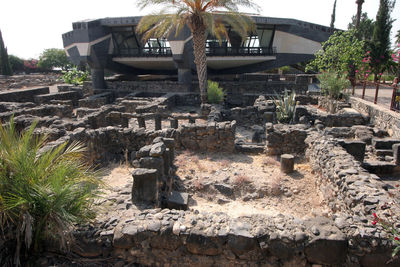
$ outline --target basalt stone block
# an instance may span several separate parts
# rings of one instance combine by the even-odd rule
[[[365,153],[366,143],[362,141],[341,141],[340,144],[346,151],[350,154],[358,161],[362,162],[364,161]]]
[[[186,247],[189,252],[194,254],[201,255],[215,256],[221,254],[223,250],[221,245],[212,237],[208,237],[200,234],[191,233],[188,237],[186,241]]]
[[[175,191],[172,191],[167,200],[167,207],[170,209],[183,210],[187,210],[188,208],[188,204],[189,196],[187,193],[183,193]]]
[[[142,201],[157,202],[158,188],[157,182],[158,178],[157,169],[152,169],[138,168],[133,171],[132,175],[133,179],[132,194],[132,200]]]
[[[148,157],[150,153],[150,151],[152,147],[152,145],[149,145],[145,146],[141,148],[140,149],[136,154],[136,156],[137,158]]]
[[[400,140],[398,139],[393,139],[389,138],[379,139],[376,138],[372,139],[372,145],[373,145],[375,149],[392,149],[393,145],[396,144],[400,144]]]
[[[311,242],[305,249],[305,253],[308,261],[314,263],[326,265],[331,266],[338,266],[346,259],[347,249],[347,240],[334,240],[318,239]]]
[[[159,177],[160,175],[161,177],[164,172],[164,163],[162,158],[150,157],[144,157],[139,160],[140,167],[143,168],[152,169],[156,169],[158,173]]]
[[[151,148],[149,154],[152,157],[160,157],[165,153],[166,149],[166,147],[164,143],[162,141],[151,146]]]
[[[285,154],[281,155],[281,161],[280,159],[281,167],[281,171],[282,171],[287,174],[292,173],[294,170],[294,156],[289,154]]]
[[[380,161],[367,161],[363,163],[362,167],[364,168],[370,172],[376,174],[389,174],[393,173],[396,167],[396,164],[390,162]]]

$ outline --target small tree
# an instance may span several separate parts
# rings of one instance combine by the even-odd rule
[[[332,28],[333,30],[336,16],[336,8],[337,0],[334,1],[332,16],[331,14],[331,19],[330,28]]]
[[[14,55],[10,55],[8,56],[10,65],[11,68],[13,73],[20,72],[24,71],[24,60]]]
[[[255,31],[255,24],[250,16],[237,12],[240,6],[248,8],[259,8],[252,0],[226,0],[222,1],[218,0],[210,0],[208,1],[200,0],[137,0],[139,7],[143,8],[148,6],[160,4],[165,7],[160,14],[144,16],[139,23],[137,27],[137,32],[142,35],[143,40],[147,40],[152,37],[159,38],[165,38],[174,33],[177,34],[187,25],[192,33],[193,40],[194,62],[196,66],[202,105],[207,102],[207,67],[206,44],[207,38],[209,34],[215,36],[221,43],[224,39],[229,41],[229,32],[232,30],[244,40],[250,33]],[[172,14],[165,13],[172,12]]]
[[[66,70],[70,68],[72,66],[67,58],[65,51],[63,49],[51,48],[49,49],[45,49],[42,53],[39,58],[38,67],[47,70],[51,70],[55,68],[61,68],[62,70]]]
[[[331,72],[335,72],[343,75],[352,82],[353,90],[355,86],[354,74],[354,70],[360,66],[363,57],[364,45],[364,41],[360,41],[356,36],[355,30],[345,31],[347,32],[336,31],[327,41],[322,43],[322,50],[318,51],[316,55],[316,58],[307,65],[306,70],[310,70]]]
[[[368,17],[367,13],[363,13],[360,21],[358,27],[356,27],[357,19],[356,15],[352,17],[352,22],[348,24],[348,29],[351,30],[356,30],[356,35],[360,40],[369,41],[372,39],[372,36],[374,28],[374,20],[369,18]]]
[[[3,126],[0,122],[0,241],[5,249],[0,250],[0,266],[19,266],[27,256],[40,252],[45,241],[53,241],[63,246],[67,246],[71,240],[71,231],[76,223],[84,222],[94,217],[93,202],[98,192],[99,181],[96,177],[96,173],[84,162],[84,149],[82,145],[75,143],[70,144],[64,143],[52,149],[43,150],[46,140],[45,136],[36,137],[34,133],[35,123],[28,130],[21,133],[18,132],[12,119],[8,126]]]
[[[12,71],[10,65],[8,57],[7,49],[4,44],[1,31],[0,32],[0,74],[3,75],[12,75]]]
[[[385,71],[388,65],[387,65],[391,57],[390,42],[390,34],[392,26],[393,20],[390,15],[394,7],[395,1],[385,0],[380,0],[380,4],[378,12],[376,18],[372,39],[370,43],[371,51],[371,67],[375,75],[376,89],[375,98],[374,102],[376,105],[378,94],[379,86],[379,82],[383,72]]]

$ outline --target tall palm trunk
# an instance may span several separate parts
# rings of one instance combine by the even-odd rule
[[[362,6],[365,0],[357,0],[356,2],[357,6],[357,10],[356,21],[355,28],[358,29],[359,27],[360,22],[362,13]]]
[[[192,31],[193,39],[194,57],[194,61],[196,65],[198,77],[200,91],[201,101],[204,105],[207,101],[207,69],[206,46],[206,41],[207,37],[206,35],[206,31],[204,27],[198,27]]]

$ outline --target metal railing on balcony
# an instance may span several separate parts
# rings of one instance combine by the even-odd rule
[[[274,47],[240,47],[236,48],[232,47],[208,47],[207,46],[206,51],[207,56],[267,56],[276,54],[276,48]]]
[[[206,52],[207,56],[268,56],[276,54],[276,47],[240,47],[236,48],[230,47],[206,47]],[[144,48],[123,48],[116,52],[113,56],[120,57],[172,57],[172,52],[170,47],[161,47],[157,48],[153,47],[148,47]]]
[[[146,47],[144,48],[127,48],[119,49],[114,55],[114,56],[121,57],[172,57],[172,52],[170,47]]]

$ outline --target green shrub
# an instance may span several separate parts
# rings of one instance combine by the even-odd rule
[[[18,57],[13,55],[9,55],[8,57],[11,68],[14,73],[23,72],[24,70],[24,60]]]
[[[85,71],[81,71],[79,70],[75,67],[68,71],[64,71],[63,74],[63,79],[65,83],[69,84],[80,85],[85,81],[87,80],[89,76],[89,72]]]
[[[212,104],[217,104],[223,102],[225,94],[224,90],[221,88],[220,88],[218,83],[213,81],[208,80],[208,87],[207,92],[208,98],[208,102]]]
[[[34,136],[35,123],[27,130],[19,134],[16,129],[12,118],[8,126],[0,125],[0,223],[1,229],[0,242],[5,244],[6,250],[0,250],[0,267],[9,264],[17,266],[24,263],[24,256],[30,257],[41,251],[45,241],[53,242],[65,248],[71,240],[70,231],[75,223],[88,221],[95,216],[92,207],[94,199],[97,195],[99,183],[97,175],[83,160],[84,147],[78,143],[68,144],[64,143],[52,149],[43,150],[46,140],[45,136]]]
[[[323,94],[333,99],[340,99],[344,97],[343,92],[344,89],[350,87],[350,83],[348,79],[333,72],[325,72],[323,73],[322,73],[317,76],[320,82],[320,86]]]
[[[294,91],[293,91],[289,96],[288,91],[285,90],[284,96],[280,96],[275,99],[274,100],[276,108],[276,112],[277,120],[282,123],[292,123],[294,119],[296,105],[297,105],[295,98],[296,98],[296,95]]]

